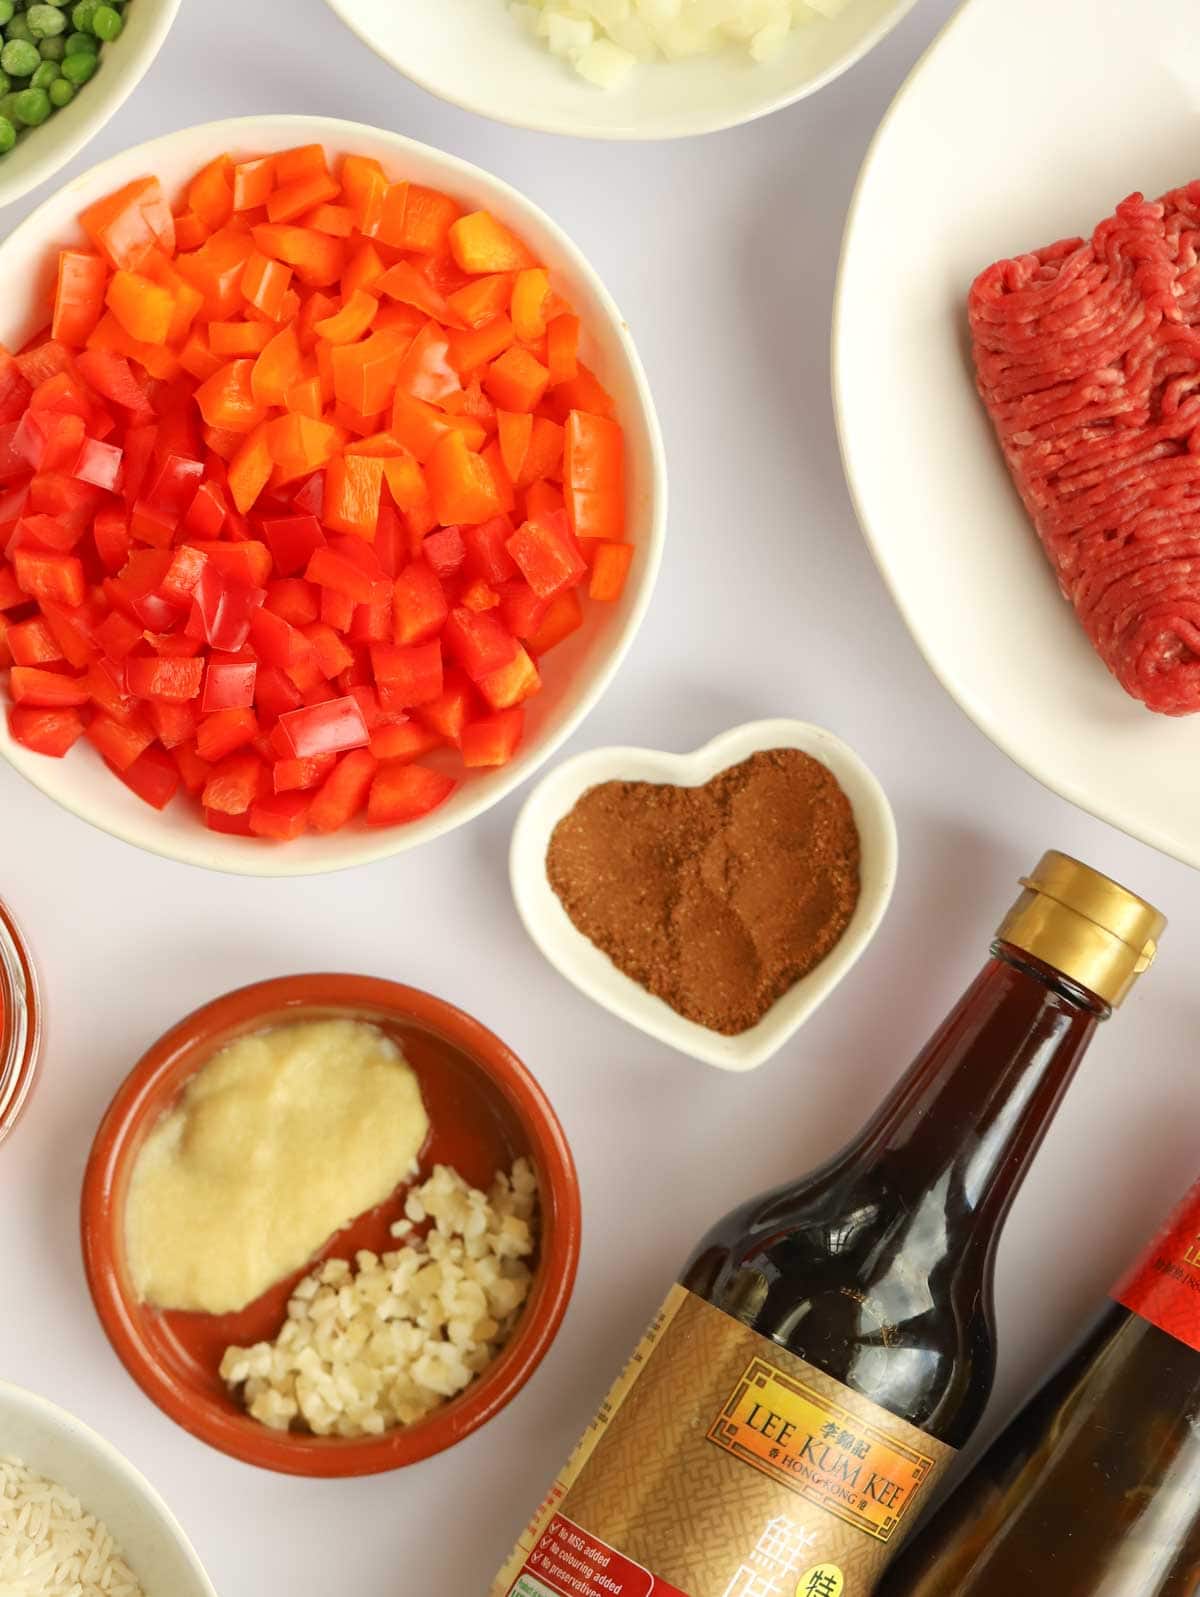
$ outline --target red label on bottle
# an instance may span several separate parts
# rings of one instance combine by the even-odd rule
[[[1118,1284],[1112,1295],[1116,1301],[1195,1351],[1200,1351],[1200,1184],[1193,1188],[1134,1270]]]

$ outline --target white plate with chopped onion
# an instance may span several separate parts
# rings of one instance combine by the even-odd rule
[[[901,20],[916,0],[406,0],[326,0],[334,12],[376,53],[423,88],[462,108],[522,128],[588,138],[665,139],[716,131],[765,115],[817,91],[859,60]]]

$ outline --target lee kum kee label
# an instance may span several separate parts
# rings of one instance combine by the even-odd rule
[[[490,1597],[867,1597],[954,1452],[677,1285],[493,1586]]]
[[[1191,1189],[1139,1263],[1113,1292],[1114,1300],[1192,1349],[1200,1352],[1200,1182]]]

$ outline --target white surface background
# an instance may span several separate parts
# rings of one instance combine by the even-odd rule
[[[51,1033],[39,1091],[0,1158],[0,1374],[67,1405],[117,1444],[162,1490],[194,1539],[222,1597],[478,1597],[699,1234],[735,1200],[807,1169],[855,1129],[973,974],[1020,875],[1048,845],[1077,853],[1160,904],[1172,920],[1159,964],[1096,1043],[1017,1204],[999,1260],[1001,1364],[993,1421],[1061,1348],[1200,1166],[1194,1062],[1200,929],[1194,873],[1086,817],[1041,789],[988,744],[936,685],[892,609],[855,526],[839,470],[828,390],[827,351],[836,254],[855,173],[882,110],[952,5],[926,0],[872,57],[815,99],[740,131],[670,146],[591,146],[496,128],[430,100],[379,63],[315,0],[282,7],[235,0],[188,0],[156,67],[77,167],[169,129],[226,115],[302,109],[387,125],[491,167],[543,204],[589,253],[634,327],[661,412],[672,473],[672,526],[656,606],[612,690],[566,752],[615,741],[688,749],[742,719],[789,714],[827,724],[862,752],[890,793],[900,826],[901,878],[890,917],[854,974],[784,1053],[752,1077],[726,1077],[657,1046],[591,1005],[544,965],[519,928],[506,885],[506,846],[519,795],[463,831],[406,857],[315,882],[225,879],[141,855],[58,811],[7,769],[0,770],[0,891],[29,934],[42,968]],[[316,1484],[262,1474],[206,1449],[163,1418],[128,1380],[100,1332],[84,1288],[75,1230],[80,1177],[92,1133],[112,1091],[145,1045],[190,1008],[244,981],[319,967],[384,974],[440,992],[500,1032],[541,1077],[563,1118],[581,1168],[587,1233],[578,1292],[558,1343],[519,1401],[455,1451],[401,1475]],[[10,227],[32,200],[0,216]]]

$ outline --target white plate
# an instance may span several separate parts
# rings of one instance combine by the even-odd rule
[[[109,1528],[148,1597],[217,1597],[215,1592],[178,1522],[153,1487],[117,1450],[72,1415],[36,1395],[0,1381],[0,1456],[13,1454],[38,1473],[62,1485]]]
[[[804,722],[776,718],[737,726],[692,753],[679,755],[640,748],[601,748],[571,758],[542,779],[525,803],[514,830],[510,853],[510,878],[516,906],[529,935],[548,961],[590,998],[665,1044],[723,1070],[744,1071],[759,1067],[783,1045],[852,968],[878,928],[890,900],[896,875],[897,838],[893,816],[884,790],[859,756],[831,732]],[[686,1019],[621,971],[573,924],[546,877],[545,860],[553,828],[589,788],[613,779],[697,786],[758,751],[782,747],[802,749],[831,769],[850,801],[861,840],[860,899],[842,938],[818,966],[793,986],[752,1029],[727,1037]]]
[[[933,671],[985,734],[1039,780],[1082,808],[1193,865],[1200,865],[1200,722],[1155,716],[1125,694],[1095,654],[1058,587],[1010,480],[973,384],[965,326],[965,295],[974,276],[992,261],[1090,230],[1135,188],[1153,196],[1199,176],[1200,38],[1195,0],[970,0],[918,67],[879,130],[860,177],[844,244],[834,328],[834,387],[845,467],[860,519],[897,604]]]
[[[265,115],[190,127],[136,147],[78,176],[31,214],[0,246],[0,272],[12,287],[0,297],[0,341],[18,347],[42,325],[59,246],[78,239],[77,213],[90,202],[149,172],[160,176],[171,198],[215,151],[269,152],[318,141],[334,156],[351,151],[378,158],[387,172],[444,189],[470,205],[487,207],[516,228],[551,269],[583,320],[585,355],[613,394],[625,430],[629,539],[638,548],[624,592],[615,604],[589,606],[584,625],[549,656],[545,687],[529,703],[525,740],[514,759],[501,769],[465,772],[456,763],[460,784],[449,800],[425,817],[408,825],[374,829],[358,821],[329,836],[309,835],[281,845],[206,830],[195,805],[181,795],[159,814],[113,777],[83,741],[59,761],[17,745],[0,715],[0,755],[50,797],[94,825],[151,852],[205,868],[261,876],[303,875],[342,869],[403,851],[441,835],[488,809],[528,776],[571,734],[607,688],[649,606],[665,537],[667,482],[661,435],[648,385],[626,321],[583,255],[545,213],[502,180],[452,156],[392,133],[349,122],[301,115]]]
[[[851,0],[837,19],[811,22],[794,30],[775,59],[756,65],[744,50],[731,49],[723,55],[638,67],[619,88],[604,91],[584,81],[565,62],[551,56],[508,12],[509,0],[326,0],[334,12],[380,57],[429,92],[463,108],[518,127],[578,137],[616,139],[663,139],[710,132],[748,122],[807,96],[839,76],[882,40],[914,5],[916,0]]]

